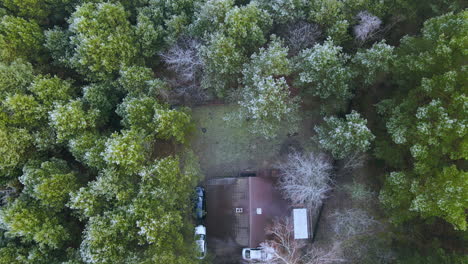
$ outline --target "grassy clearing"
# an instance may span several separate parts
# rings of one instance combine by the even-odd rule
[[[245,126],[240,126],[228,122],[223,119],[227,114],[237,110],[237,106],[231,105],[207,105],[199,107],[193,109],[193,116],[196,126],[196,130],[191,141],[193,149],[199,158],[202,170],[208,178],[230,176],[237,175],[239,171],[246,170],[252,170],[264,168],[271,168],[274,163],[291,147],[308,150],[315,150],[314,142],[311,139],[314,121],[318,119],[318,113],[305,113],[303,119],[299,132],[294,135],[287,135],[286,131],[286,127],[279,132],[277,137],[270,140],[266,140],[260,136],[252,135]]]

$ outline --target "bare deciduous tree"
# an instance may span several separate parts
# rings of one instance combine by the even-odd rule
[[[295,151],[289,154],[286,161],[277,165],[277,167],[280,171],[279,189],[281,190],[285,198],[291,200],[295,205],[304,204],[313,208],[318,207],[327,196],[327,193],[332,189],[331,185],[332,183],[331,177],[332,165],[329,158],[323,154],[317,154],[311,153],[307,155],[302,155]]]
[[[366,41],[368,39],[379,29],[382,22],[378,17],[373,15],[366,11],[362,11],[358,13],[357,17],[360,21],[360,23],[354,27],[354,32],[357,39],[362,42]]]
[[[313,245],[308,249],[303,247],[307,244],[302,240],[295,240],[293,237],[293,228],[291,218],[288,217],[281,220],[276,219],[271,226],[266,229],[267,234],[271,235],[272,239],[268,240],[261,244],[261,247],[273,257],[268,263],[273,264],[325,264],[340,263],[346,260],[342,257],[340,244],[339,242],[335,243],[329,248],[320,247]]]
[[[266,234],[272,236],[272,240],[268,240],[261,244],[261,245],[267,252],[273,256],[273,259],[269,261],[272,264],[282,263],[287,264],[300,264],[303,257],[300,251],[304,244],[299,241],[294,239],[293,234],[294,229],[293,228],[292,222],[290,217],[287,217],[281,220],[277,219],[276,218],[270,226],[266,228]]]
[[[342,255],[341,242],[335,242],[331,247],[325,248],[314,246],[310,249],[305,256],[306,260],[305,259],[304,264],[329,264],[342,263],[347,261]]]
[[[197,40],[190,38],[181,38],[178,42],[165,52],[160,54],[160,55],[171,70],[175,71],[178,75],[177,78],[184,82],[191,82],[196,80],[203,67],[203,63],[201,59],[198,55],[200,44]]]
[[[360,209],[349,209],[342,212],[337,211],[331,215],[333,219],[333,230],[338,237],[343,238],[348,238],[353,236],[371,233],[377,229],[380,225],[379,221],[375,220],[374,218],[364,211]]]
[[[285,40],[288,47],[290,55],[296,55],[302,50],[313,46],[321,35],[321,31],[318,25],[309,23],[302,21],[298,22],[291,25],[288,25],[286,29]]]
[[[169,97],[171,97],[171,101],[181,101],[188,104],[194,104],[201,103],[209,99],[209,94],[200,86],[200,80],[203,70],[203,62],[198,53],[201,44],[196,39],[183,37],[165,52],[160,54],[164,61],[168,66],[168,68],[174,71],[177,75],[170,79],[168,81],[173,88]]]
[[[349,174],[358,169],[362,168],[365,164],[367,157],[365,153],[359,152],[355,152],[345,158],[340,170],[341,175],[345,174]]]

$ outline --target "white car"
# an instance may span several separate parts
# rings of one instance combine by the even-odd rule
[[[266,249],[259,247],[261,248],[244,248],[242,251],[242,256],[244,260],[258,262],[267,261],[272,259],[273,257],[273,255],[265,250]]]
[[[197,256],[195,256],[199,259],[204,259],[206,255],[207,248],[206,247],[206,227],[202,225],[199,225],[195,227],[195,240],[197,251]]]

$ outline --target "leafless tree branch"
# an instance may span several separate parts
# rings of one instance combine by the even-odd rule
[[[342,175],[346,174],[350,174],[356,170],[362,168],[365,164],[367,160],[367,157],[365,153],[357,152],[355,152],[345,158],[340,170],[340,174]]]
[[[202,103],[210,98],[208,94],[202,87],[201,89],[200,80],[204,66],[202,59],[199,57],[198,52],[201,44],[198,40],[191,38],[184,37],[180,39],[171,47],[165,52],[160,54],[163,60],[168,66],[168,68],[176,73],[176,76],[168,80],[169,83],[173,88],[169,97],[171,97],[172,101],[181,101],[188,104],[195,104]]]
[[[342,256],[341,243],[336,241],[330,248],[323,248],[314,246],[309,250],[305,256],[306,260],[305,259],[304,264],[329,264],[342,263],[348,261]]]
[[[164,61],[168,66],[168,68],[172,70],[178,74],[177,78],[184,82],[190,82],[195,81],[198,75],[201,71],[203,67],[203,63],[201,59],[198,55],[200,44],[197,40],[190,38],[181,38],[178,42],[165,52],[160,54]]]
[[[363,42],[367,40],[375,31],[379,29],[382,22],[379,18],[373,15],[366,11],[362,11],[358,13],[357,17],[360,21],[360,23],[354,27],[354,31],[355,35],[358,40]]]
[[[376,220],[366,212],[360,209],[348,209],[341,212],[337,211],[330,216],[334,219],[333,222],[333,230],[338,237],[345,239],[353,236],[365,234],[369,234],[376,230],[380,226],[380,222]]]
[[[280,171],[279,189],[281,190],[285,198],[291,200],[294,205],[306,204],[312,208],[318,207],[327,196],[327,193],[332,189],[331,185],[332,167],[330,159],[325,154],[317,154],[311,153],[307,155],[302,155],[295,151],[289,155],[286,161],[277,165],[277,167]]]
[[[286,29],[285,39],[286,43],[289,48],[290,55],[296,55],[303,49],[311,47],[315,44],[320,37],[322,33],[318,25],[309,23],[302,21],[289,25],[288,25]]]
[[[302,240],[295,240],[293,237],[293,228],[291,218],[289,217],[280,220],[276,219],[271,226],[267,227],[267,234],[271,235],[272,239],[268,240],[261,244],[261,247],[274,257],[267,263],[274,264],[328,264],[345,262],[345,260],[342,256],[341,245],[339,242],[335,243],[329,248],[319,247],[313,244],[308,250],[303,247],[307,244]]]

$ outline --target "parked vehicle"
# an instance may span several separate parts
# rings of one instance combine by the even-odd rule
[[[260,247],[258,248],[244,248],[242,251],[242,256],[244,260],[255,262],[261,262],[271,260],[273,257],[273,255],[265,250],[266,249]]]
[[[195,217],[197,221],[197,224],[202,224],[202,222],[201,221],[205,219],[206,211],[206,203],[205,188],[199,186],[195,188],[195,193],[196,195],[194,203]]]
[[[197,253],[196,258],[200,259],[204,259],[206,255],[207,250],[206,241],[206,227],[202,225],[199,225],[195,227],[195,240],[197,251]]]

